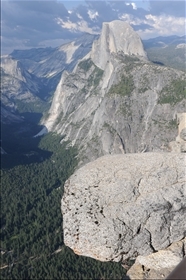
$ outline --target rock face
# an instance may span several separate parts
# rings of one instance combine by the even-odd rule
[[[40,86],[41,86],[39,82],[36,77],[32,77],[34,76],[28,72],[24,67],[22,63],[8,56],[4,56],[2,57],[1,58],[1,80],[2,78],[1,84],[2,82],[1,91],[2,95],[3,103],[7,104],[4,100],[5,98],[10,100],[9,104],[10,102],[16,98],[20,100],[27,100],[27,102],[29,102],[37,99],[37,95],[39,91]]]
[[[176,141],[174,141],[170,142],[169,146],[170,146],[171,151],[176,152],[186,152],[186,113],[179,113],[178,115],[177,113],[178,130],[178,136],[176,137]]]
[[[72,71],[79,59],[83,58],[86,54],[90,52],[93,40],[97,38],[97,36],[88,34],[84,34],[83,36],[69,43],[67,43],[57,48],[41,48],[25,50],[15,50],[10,55],[2,56],[1,59],[1,99],[6,111],[2,111],[3,121],[6,122],[12,122],[16,120],[16,116],[15,115],[17,107],[17,103],[23,107],[25,107],[24,105],[32,102],[32,107],[38,108],[38,103],[42,104],[42,108],[47,107],[47,99],[51,97],[51,93],[55,90],[64,69]]]
[[[178,93],[177,92],[178,85],[184,85],[178,88],[184,88],[185,78],[185,73],[177,70],[157,65],[145,60],[146,56],[138,36],[129,25],[119,21],[103,24],[103,30],[100,38],[93,43],[92,50],[77,64],[72,73],[64,71],[54,94],[54,97],[47,118],[42,120],[42,124],[46,127],[48,131],[54,131],[63,136],[63,141],[70,141],[72,146],[76,145],[79,149],[79,166],[106,154],[132,153],[158,151],[169,151],[168,143],[175,138],[177,131],[176,114],[184,112],[186,103],[184,90]]]
[[[1,112],[2,116],[1,121],[6,124],[14,122],[18,122],[22,121],[21,117],[19,116],[17,110],[16,112],[17,107],[16,103],[18,102],[29,103],[40,102],[40,91],[42,87],[41,83],[38,78],[33,75],[27,71],[21,62],[8,56],[2,56],[1,59],[1,98],[2,110]]]
[[[22,63],[29,72],[35,75],[40,78],[42,78],[42,82],[46,84],[51,90],[55,89],[60,79],[61,75],[64,70],[72,71],[78,60],[83,58],[86,54],[90,52],[93,41],[97,38],[97,35],[85,34],[77,39],[73,41],[64,44],[59,47],[55,48],[39,48],[27,50],[16,50],[12,52],[10,56],[22,62]]]
[[[104,261],[123,261],[129,258],[134,258],[140,255],[144,256],[158,251],[167,247],[174,242],[183,239],[185,234],[185,224],[186,210],[185,206],[186,196],[186,178],[185,174],[186,166],[186,159],[185,154],[167,153],[146,153],[142,154],[133,154],[106,156],[100,158],[86,165],[75,172],[65,184],[65,188],[64,195],[62,199],[62,205],[64,236],[64,241],[66,245],[73,249],[75,253],[95,258]]]
[[[122,52],[122,54],[139,56],[144,59],[147,59],[147,57],[143,47],[143,45],[139,36],[133,29],[129,24],[123,21],[115,20],[115,21],[103,23],[102,30],[99,40],[94,41],[92,48],[91,54],[91,58],[95,65],[103,70],[104,70],[110,58],[111,53],[115,53]]]

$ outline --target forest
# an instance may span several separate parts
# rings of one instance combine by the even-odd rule
[[[106,262],[102,262],[86,257],[75,255],[72,250],[64,245],[62,227],[62,216],[60,208],[64,182],[73,172],[77,165],[77,149],[73,147],[68,147],[68,143],[60,144],[61,136],[50,133],[38,139],[33,138],[28,143],[31,149],[29,153],[24,150],[24,156],[19,157],[19,148],[14,156],[14,164],[6,164],[10,159],[9,155],[2,155],[1,174],[1,192],[0,196],[1,210],[1,275],[1,279],[127,279],[126,270],[122,267],[120,263]],[[27,160],[33,157],[34,160]]]

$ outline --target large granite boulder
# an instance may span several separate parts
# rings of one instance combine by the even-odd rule
[[[135,258],[139,255],[144,256],[158,251],[167,247],[174,242],[183,239],[185,234],[186,204],[186,167],[185,154],[181,153],[145,153],[141,154],[131,154],[107,156],[102,157],[86,165],[75,172],[65,184],[64,195],[62,199],[63,226],[64,234],[64,243],[78,254],[91,257],[103,261],[123,261],[130,258]]]

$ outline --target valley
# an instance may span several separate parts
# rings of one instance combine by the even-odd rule
[[[152,152],[170,152],[169,143],[177,137],[177,114],[185,112],[186,102],[186,88],[184,62],[184,47],[176,48],[185,38],[174,38],[174,45],[166,41],[167,48],[157,45],[160,39],[143,43],[138,35],[128,24],[118,21],[105,24],[100,36],[87,34],[73,41],[56,48],[42,48],[26,50],[15,50],[8,56],[2,57],[1,71],[2,75],[1,100],[2,109],[1,132],[1,145],[2,149],[1,164],[1,279],[130,279],[126,275],[126,269],[121,266],[121,262],[103,262],[87,257],[77,255],[64,244],[63,231],[63,218],[61,214],[60,204],[64,193],[64,185],[68,178],[80,167],[104,155],[141,153]],[[127,260],[125,264],[127,269],[133,264],[134,260]],[[126,35],[120,36],[121,30],[127,30]]]

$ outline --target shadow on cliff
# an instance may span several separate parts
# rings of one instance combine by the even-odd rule
[[[25,119],[20,123],[15,123],[1,124],[1,146],[4,152],[1,156],[1,168],[13,168],[14,166],[35,163],[39,163],[51,157],[52,153],[46,150],[39,148],[39,144],[42,137],[33,137],[38,133],[45,127],[37,124],[41,118],[42,114],[38,113],[25,113]]]

